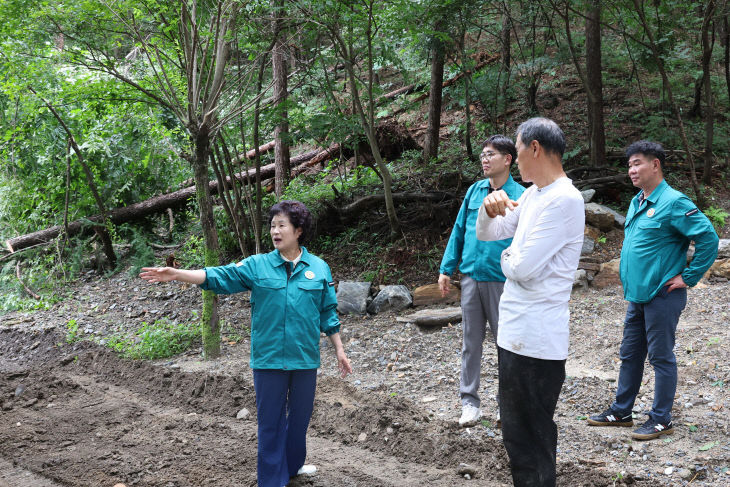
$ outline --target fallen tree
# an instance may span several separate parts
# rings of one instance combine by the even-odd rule
[[[123,207],[107,211],[107,218],[115,225],[142,219],[150,215],[185,206],[191,198],[195,197],[195,186],[190,186],[173,192],[156,196],[144,201]],[[19,236],[6,240],[6,248],[12,253],[32,246],[49,242],[63,233],[64,228],[61,224],[42,230]],[[313,150],[292,158],[291,161],[293,166],[308,165],[324,162],[338,151],[331,146],[324,150]],[[73,236],[92,226],[103,221],[101,215],[96,215],[68,223],[68,236]],[[248,178],[256,177],[254,168],[235,174],[235,180],[246,183]],[[274,163],[263,166],[260,170],[262,179],[274,177]],[[218,181],[209,181],[210,194],[216,194],[218,190]],[[225,182],[230,183],[230,176]]]

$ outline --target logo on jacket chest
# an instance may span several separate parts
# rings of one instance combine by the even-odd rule
[[[313,279],[315,276],[314,272],[310,270],[309,270],[305,272],[304,275],[307,279]]]
[[[647,217],[651,218],[652,217],[653,217],[655,213],[655,209],[653,208],[651,208],[647,210]]]

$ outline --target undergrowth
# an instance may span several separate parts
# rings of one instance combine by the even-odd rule
[[[175,323],[163,317],[151,323],[143,322],[141,326],[130,335],[116,334],[106,339],[105,345],[125,357],[133,359],[154,359],[167,358],[181,353],[187,350],[201,338],[200,323]]]

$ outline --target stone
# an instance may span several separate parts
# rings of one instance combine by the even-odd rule
[[[730,278],[730,258],[726,259],[720,259],[716,260],[710,268],[708,272],[712,276],[724,278]]]
[[[14,395],[15,397],[19,397],[25,392],[26,388],[27,387],[23,384],[21,384],[16,387]]]
[[[585,290],[588,286],[588,280],[586,271],[583,269],[577,269],[574,275],[573,291],[577,288]]]
[[[590,202],[594,196],[596,192],[596,190],[592,189],[582,190],[581,193],[583,199],[586,204]]]
[[[460,290],[455,286],[454,286],[452,281],[451,289],[445,297],[442,297],[438,284],[429,284],[417,287],[413,292],[413,306],[420,306],[436,304],[454,303],[460,301]]]
[[[396,311],[400,311],[411,306],[412,302],[412,298],[408,289],[402,285],[387,285],[382,289],[367,307],[367,312],[371,314],[377,314],[389,310]]]
[[[454,324],[461,322],[462,318],[461,307],[449,307],[438,309],[424,309],[408,315],[395,317],[398,322],[412,323],[426,327],[435,327],[448,325],[449,323]]]
[[[364,433],[360,433],[358,437],[358,442],[362,442],[366,441],[367,437],[367,434],[363,432]]]
[[[367,311],[367,300],[370,292],[371,282],[340,281],[337,291],[338,312],[342,314],[355,314],[364,315]]]
[[[249,418],[250,416],[250,412],[247,408],[243,408],[236,414],[236,419],[245,420]]]
[[[603,231],[607,231],[613,228],[615,219],[614,214],[615,212],[604,206],[596,203],[587,203],[585,206],[585,219],[586,223],[596,227]]]
[[[601,264],[599,272],[595,275],[591,284],[595,287],[600,289],[605,288],[610,286],[621,285],[619,274],[620,262],[618,258],[602,264]]]
[[[726,259],[730,258],[730,239],[720,239],[719,242],[717,259]]]
[[[595,248],[595,240],[590,237],[586,235],[584,235],[583,243],[581,251],[581,255],[587,255],[593,253],[593,252]]]
[[[458,467],[457,472],[459,475],[469,475],[473,477],[476,473],[476,471],[475,467],[465,463],[460,463]]]
[[[602,233],[600,230],[590,225],[586,225],[584,229],[584,235],[589,237],[596,241],[599,239]]]

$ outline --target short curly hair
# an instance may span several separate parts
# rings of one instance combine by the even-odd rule
[[[277,203],[272,206],[269,211],[269,215],[268,219],[269,225],[275,216],[281,214],[286,215],[291,223],[294,227],[303,230],[298,238],[298,243],[301,244],[305,242],[311,232],[312,222],[312,216],[305,204],[295,200],[285,200]]]

